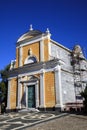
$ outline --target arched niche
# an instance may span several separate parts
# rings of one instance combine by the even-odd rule
[[[38,63],[37,62],[37,58],[34,56],[28,56],[25,60],[24,64]]]

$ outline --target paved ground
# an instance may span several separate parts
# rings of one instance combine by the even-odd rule
[[[87,116],[83,116],[71,114],[63,113],[47,112],[23,112],[19,113],[15,113],[0,115],[0,130],[87,130]]]
[[[79,117],[81,116],[69,115],[68,115],[60,118],[57,118],[53,120],[49,121],[48,122],[37,125],[30,128],[24,129],[27,130],[87,130],[87,116],[85,119],[84,116]]]
[[[0,130],[25,130],[25,128],[30,127],[36,124],[39,124],[44,121],[47,121],[54,118],[61,115],[59,114],[61,113],[54,114],[56,113],[50,112],[52,113],[44,112],[22,112],[18,113],[15,113],[0,115]],[[64,113],[63,115],[65,115]]]

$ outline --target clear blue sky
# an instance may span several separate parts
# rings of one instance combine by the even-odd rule
[[[34,29],[37,29],[42,31],[45,32],[48,27],[52,35],[52,39],[71,49],[72,49],[75,44],[79,44],[84,48],[86,53],[87,53],[87,0],[0,0],[0,69],[3,69],[6,65],[10,63],[11,60],[15,59],[16,42],[19,37],[29,29],[30,24],[32,24]]]

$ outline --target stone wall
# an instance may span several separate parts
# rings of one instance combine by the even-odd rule
[[[57,58],[64,62],[64,63],[61,67],[66,70],[69,71],[73,71],[73,67],[71,65],[71,57],[72,59],[71,55],[71,51],[69,49],[65,48],[61,45],[61,46],[51,42],[50,45],[51,43],[50,52],[50,58],[52,59],[53,58]]]
[[[61,77],[62,89],[63,103],[64,104],[70,102],[75,102],[75,92],[74,83],[73,74],[63,71],[62,70]]]

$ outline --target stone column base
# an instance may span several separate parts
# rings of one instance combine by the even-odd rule
[[[62,111],[64,111],[64,105],[61,106],[60,104],[56,104],[55,106],[55,110]]]

